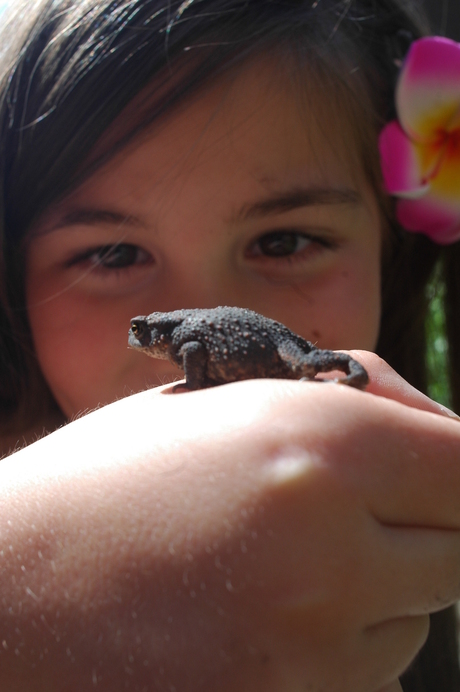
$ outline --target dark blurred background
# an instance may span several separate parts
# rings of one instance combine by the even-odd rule
[[[447,36],[460,42],[460,0],[421,0],[431,20],[432,24],[433,32],[437,34]]]

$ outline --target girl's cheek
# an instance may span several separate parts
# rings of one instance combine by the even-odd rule
[[[62,291],[60,295],[30,281],[28,288],[29,318],[38,361],[43,374],[58,402],[67,414],[73,414],[85,408],[106,402],[111,390],[111,383],[120,368],[120,361],[124,356],[127,328],[125,321],[124,328],[116,323],[114,315],[102,305],[96,305],[94,301],[75,295],[71,289]]]
[[[307,338],[321,348],[334,349],[346,349],[359,348],[367,350],[374,350],[378,340],[381,304],[379,263],[370,256],[363,263],[359,256],[341,264],[333,272],[313,286],[306,286],[304,291],[299,286],[298,299],[292,314],[294,319],[300,315],[305,315],[303,330]],[[303,295],[303,305],[299,296]]]

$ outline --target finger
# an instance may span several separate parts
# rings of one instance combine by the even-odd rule
[[[455,603],[460,595],[460,532],[434,531],[422,529],[400,529],[381,527],[375,538],[375,556],[369,550],[367,556],[369,568],[364,564],[362,575],[360,597],[369,604],[369,615],[374,622],[379,622],[383,618],[397,618],[422,615],[439,611]],[[375,574],[378,570],[380,589],[375,589]]]
[[[455,413],[444,406],[434,401],[411,385],[405,380],[390,366],[385,361],[375,354],[370,352],[359,350],[352,350],[347,352],[365,367],[370,377],[370,381],[365,391],[384,397],[389,398],[411,407],[435,413],[458,420],[460,419]]]
[[[344,450],[343,456],[333,469],[345,484],[354,486],[369,503],[369,508],[375,518],[385,525],[413,526],[456,530],[460,529],[460,425],[450,419],[408,407],[387,399],[375,396],[363,407],[363,398],[370,395],[353,391],[336,393],[332,397],[326,389],[315,396],[318,400],[328,396],[327,406],[336,426],[329,431],[328,444]],[[310,413],[309,441],[312,439],[312,413]],[[349,450],[355,448],[355,453],[350,455]]]
[[[349,454],[337,470],[343,482],[358,490],[357,495],[366,498],[370,512],[388,538],[387,553],[382,565],[382,570],[389,569],[385,581],[394,616],[437,611],[459,599],[460,569],[460,431],[457,423],[427,412],[414,410],[388,400],[373,398],[373,416],[365,416],[351,405],[352,396],[347,396],[348,406],[337,413],[337,418],[352,416],[363,429],[355,437],[361,453],[352,459]],[[384,539],[382,534],[378,544],[381,551]],[[398,583],[398,589],[394,590],[394,583]]]
[[[386,587],[381,603],[392,603],[391,616],[431,612],[441,609],[459,598],[460,569],[460,428],[457,423],[431,413],[410,408],[390,400],[343,388],[317,387],[314,396],[316,407],[303,412],[305,438],[308,450],[318,452],[314,486],[322,502],[325,496],[323,487],[334,488],[334,475],[341,493],[346,490],[352,503],[365,509],[382,533],[376,535],[376,554],[369,562],[369,588],[372,588],[372,571],[377,563]],[[278,412],[277,421],[283,420],[289,436],[296,439],[289,429],[291,423],[298,427],[296,419],[301,414],[284,401],[284,410]],[[321,435],[320,429],[325,410],[333,421],[335,427],[328,430],[327,438]],[[320,515],[315,496],[308,494],[308,506]],[[376,602],[375,621],[382,617],[383,611]],[[314,473],[308,470],[306,493]],[[327,443],[329,457],[323,456],[322,450]],[[338,499],[326,505],[338,508]],[[366,569],[366,562],[363,558],[361,568]],[[309,392],[305,389],[304,397],[308,400]],[[326,485],[321,486],[323,474]]]
[[[375,661],[382,661],[382,676],[391,674],[394,678],[398,678],[410,665],[424,644],[428,636],[430,623],[428,615],[387,621],[367,629],[365,633],[366,643],[363,649],[364,655]],[[401,689],[398,681],[394,680],[380,692],[388,692]]]
[[[345,622],[342,631],[339,620],[337,628],[319,629],[312,638],[310,624],[294,613],[284,613],[285,618],[276,620],[276,628],[272,631],[270,625],[267,629],[276,640],[279,647],[281,661],[288,661],[289,671],[301,671],[298,685],[286,685],[286,689],[325,689],[340,692],[351,691],[370,692],[375,690],[398,689],[395,685],[398,678],[410,665],[425,642],[428,635],[430,621],[428,616],[410,617],[386,620],[357,632],[347,628],[349,622]],[[337,670],[348,671],[338,689],[336,674]],[[314,671],[321,671],[321,679],[314,677]],[[306,674],[310,676],[308,685],[305,678]]]

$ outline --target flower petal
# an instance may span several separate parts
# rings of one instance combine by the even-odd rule
[[[399,222],[406,230],[425,234],[438,244],[448,244],[460,239],[460,204],[456,207],[450,207],[436,199],[433,195],[428,194],[425,198],[417,200],[400,200],[397,204],[397,218]]]
[[[415,148],[397,121],[392,121],[386,125],[379,137],[379,145],[383,177],[386,190],[391,194],[400,196],[419,197],[427,191],[427,186],[423,181],[419,157]]]
[[[459,125],[460,111],[460,45],[454,41],[439,37],[427,37],[414,42],[409,51],[398,81],[396,93],[396,105],[399,119],[403,128],[409,136],[419,141],[437,141],[441,131],[448,132]]]

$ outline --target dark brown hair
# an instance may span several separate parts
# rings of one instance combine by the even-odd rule
[[[398,68],[411,41],[427,31],[416,5],[408,0],[167,0],[18,0],[2,24],[0,66],[0,407],[5,425],[27,427],[38,417],[38,411],[56,406],[36,362],[24,298],[24,243],[28,230],[41,213],[82,181],[148,123],[160,117],[218,73],[260,52],[277,49],[307,67],[309,75],[323,75],[315,84],[333,84],[348,113],[361,163],[376,193],[390,231],[383,266],[383,309],[378,352],[403,376],[421,390],[426,390],[426,286],[441,251],[427,239],[404,233],[394,221],[391,205],[382,191],[376,143],[378,130],[393,116],[393,92]],[[434,616],[429,641],[405,677],[405,692],[458,692],[460,685],[453,611],[449,610]],[[451,343],[452,363],[460,362],[459,249],[450,248],[446,258],[448,332]],[[94,158],[94,146],[122,110],[156,78],[156,86],[163,77],[162,88],[148,95],[149,108],[142,111],[143,116]],[[452,367],[454,401],[460,406],[460,369]]]

